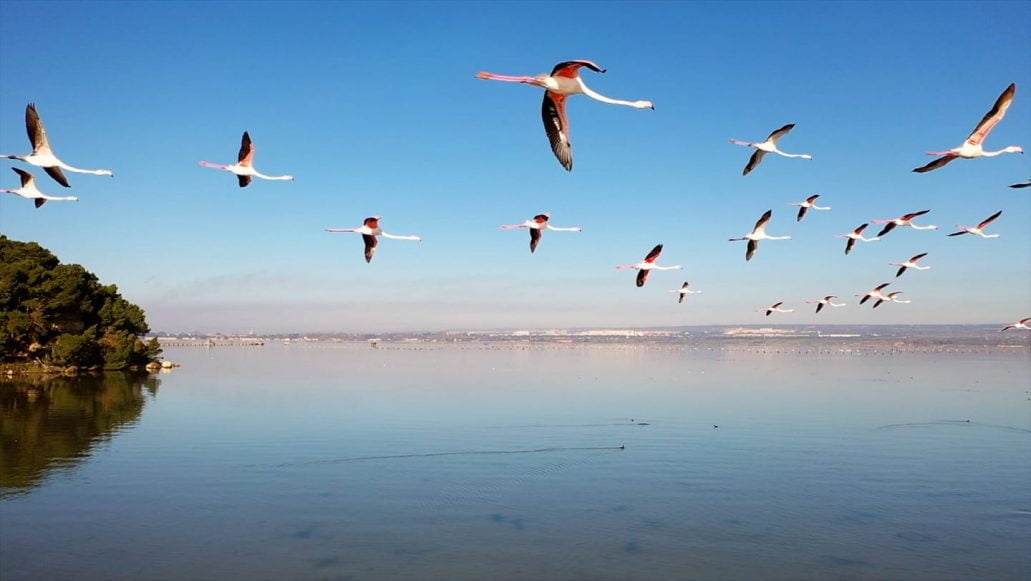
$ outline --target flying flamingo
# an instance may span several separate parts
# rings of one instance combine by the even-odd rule
[[[782,302],[778,302],[765,309],[765,316],[769,317],[772,312],[784,313],[789,313],[794,312],[794,309],[783,309],[779,307],[784,303]]]
[[[983,233],[983,229],[987,227],[991,223],[1001,215],[1002,211],[1000,210],[983,221],[975,227],[970,227],[959,224],[955,225],[963,230],[947,235],[949,236],[957,236],[967,234],[971,234],[979,236],[983,238],[996,238],[1000,236],[1000,234],[993,234],[987,235]]]
[[[831,210],[831,207],[820,207],[815,204],[815,200],[820,197],[820,194],[814,194],[807,198],[804,202],[790,203],[787,205],[794,206],[799,206],[799,208],[796,221],[801,221],[805,216],[810,208],[814,210]]]
[[[621,270],[635,269],[639,271],[636,280],[636,287],[642,287],[646,282],[651,270],[666,270],[683,269],[683,265],[664,266],[660,266],[654,263],[662,252],[663,244],[658,244],[650,251],[643,261],[632,265],[618,265],[614,268]]]
[[[899,266],[896,276],[897,277],[901,276],[907,269],[912,268],[918,270],[926,270],[931,268],[931,266],[921,266],[916,263],[928,254],[926,253],[922,253],[912,257],[906,261],[901,263],[896,262],[888,264],[895,266]]]
[[[22,186],[18,189],[0,189],[0,193],[7,193],[17,195],[24,198],[34,200],[35,208],[41,208],[48,200],[63,200],[78,201],[78,197],[70,196],[59,197],[55,196],[50,196],[39,191],[36,186],[34,176],[29,172],[16,168],[10,168],[20,176]]]
[[[980,157],[993,157],[1005,153],[1023,153],[1023,149],[1019,146],[1009,146],[1001,150],[993,151],[985,151],[982,147],[982,142],[992,130],[1004,117],[1015,95],[1015,84],[1011,84],[999,97],[993,107],[984,117],[962,145],[946,151],[928,152],[928,155],[944,156],[912,171],[919,173],[924,173],[942,167],[958,157],[969,159]]]
[[[1031,325],[1028,324],[1031,322],[1031,318],[1026,318],[1017,322],[1007,325],[1000,330],[1005,331],[1011,329],[1024,329],[1031,330]]]
[[[566,112],[566,100],[569,96],[582,93],[591,98],[605,103],[628,106],[640,109],[654,109],[652,102],[644,100],[634,101],[618,100],[603,96],[588,88],[579,75],[580,67],[586,67],[602,74],[606,71],[595,63],[587,60],[572,60],[556,64],[550,75],[542,73],[536,76],[512,76],[481,72],[476,75],[480,79],[525,83],[546,89],[542,106],[542,116],[546,132],[553,151],[557,159],[567,171],[571,171],[573,163],[571,142],[569,136],[569,122]]]
[[[815,304],[817,305],[815,313],[819,313],[826,304],[832,307],[843,307],[848,305],[845,303],[835,303],[831,300],[838,297],[835,295],[828,295],[821,299],[806,301],[809,304]]]
[[[507,225],[502,225],[501,229],[514,229],[525,228],[529,229],[530,237],[530,248],[532,254],[540,242],[543,230],[565,231],[582,232],[582,227],[554,227],[549,224],[550,213],[543,213],[537,215],[521,224]]]
[[[867,222],[858,227],[851,233],[839,235],[833,235],[838,238],[848,238],[845,249],[845,254],[848,255],[855,245],[856,241],[870,242],[880,240],[880,237],[867,238],[863,237],[862,233],[869,225]]]
[[[882,283],[864,295],[855,295],[863,298],[859,302],[860,306],[871,299],[876,299],[880,301],[886,300],[887,297],[879,292],[891,284],[889,283]]]
[[[878,233],[877,238],[880,238],[899,226],[905,227],[907,226],[917,230],[934,230],[939,227],[935,225],[920,226],[912,223],[913,219],[931,211],[929,209],[917,212],[911,213],[895,219],[888,219],[872,220],[872,223],[879,224],[885,224],[884,228]]]
[[[886,295],[878,300],[873,304],[873,308],[877,308],[878,306],[884,302],[893,302],[903,304],[908,304],[912,302],[909,300],[904,300],[896,298],[898,295],[903,294],[901,291],[895,291]]]
[[[760,240],[790,240],[791,236],[771,236],[765,233],[766,226],[772,216],[772,210],[767,210],[756,223],[751,232],[742,237],[727,239],[730,241],[735,241],[748,240],[746,255],[746,261],[750,260],[756,251]]]
[[[325,231],[334,233],[351,232],[362,234],[365,247],[364,253],[366,262],[370,263],[375,252],[378,242],[378,236],[382,236],[390,239],[422,241],[419,236],[406,236],[392,235],[385,232],[379,227],[379,221],[383,218],[380,216],[373,216],[365,219],[362,227],[352,228],[326,228]]]
[[[16,159],[35,166],[43,168],[54,180],[64,187],[71,187],[61,169],[67,170],[71,172],[113,176],[111,170],[101,169],[93,170],[77,168],[66,164],[55,156],[49,143],[44,125],[37,112],[34,103],[28,103],[26,110],[25,118],[27,134],[33,149],[31,153],[24,155],[0,155],[0,158]]]
[[[788,133],[794,128],[795,124],[787,124],[771,133],[764,142],[751,142],[743,141],[731,138],[729,142],[739,145],[751,147],[756,149],[743,171],[743,175],[747,175],[757,167],[762,160],[766,153],[775,153],[784,157],[795,158],[812,159],[812,156],[808,154],[791,154],[780,151],[777,147],[777,143],[779,139]]]
[[[691,294],[700,294],[702,291],[689,290],[689,282],[685,281],[680,289],[669,290],[669,292],[678,293],[678,303],[682,303],[686,295]]]
[[[277,176],[270,176],[262,174],[253,168],[253,158],[256,150],[252,143],[249,133],[245,131],[242,136],[241,147],[238,154],[238,162],[231,165],[223,165],[202,161],[199,164],[204,167],[219,169],[233,173],[238,177],[239,187],[243,188],[250,184],[253,176],[268,180],[287,180],[291,181],[295,179],[294,177],[289,175]]]

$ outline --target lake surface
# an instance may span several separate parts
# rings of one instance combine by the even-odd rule
[[[0,466],[0,578],[15,579],[537,579],[778,578],[1031,579],[1031,409],[1028,353],[837,355],[706,350],[687,347],[445,347],[308,344],[287,346],[165,349],[183,368],[148,378],[126,375],[0,385],[3,447]]]

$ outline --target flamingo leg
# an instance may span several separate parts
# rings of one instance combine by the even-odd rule
[[[533,84],[537,81],[534,77],[526,76],[520,76],[500,75],[487,72],[481,72],[476,75],[477,78],[491,80],[510,82],[529,83]]]

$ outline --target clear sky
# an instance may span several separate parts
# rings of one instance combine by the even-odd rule
[[[1031,2],[933,3],[219,3],[17,2],[0,2],[0,151],[25,154],[24,108],[35,101],[56,153],[72,166],[113,169],[115,178],[68,174],[79,203],[54,202],[39,210],[16,196],[0,196],[0,231],[14,239],[39,241],[65,261],[80,263],[145,308],[152,328],[171,331],[367,331],[764,323],[996,323],[1031,316],[1031,191],[1006,188],[1031,176],[1028,154],[959,162],[922,176],[909,170],[930,160],[923,152],[958,146],[1011,81],[1019,86],[1014,105],[986,142],[987,149],[1031,144]],[[540,120],[540,88],[477,80],[476,71],[534,75],[564,60],[592,59],[609,70],[603,75],[584,70],[587,85],[612,98],[654,100],[656,111],[608,105],[577,95],[568,103],[576,168],[567,174],[552,156]],[[844,240],[831,238],[864,222],[930,208],[936,232],[901,229],[844,257]],[[244,130],[254,138],[258,170],[297,175],[296,182],[262,181],[240,190],[232,174],[199,167],[197,161],[233,162]],[[786,122],[798,125],[780,144],[785,151],[812,153],[814,161],[769,156],[753,174],[740,176],[750,152],[727,138],[759,140]],[[323,233],[325,227],[354,227],[367,215],[381,215],[387,232],[423,235],[423,243],[382,240],[373,264],[365,264],[359,235]],[[637,262],[658,242],[666,244],[662,262],[684,264],[684,272],[654,272],[644,289],[613,265]],[[535,255],[529,254],[527,232],[497,229],[547,210],[555,226],[580,225],[583,233],[547,232]],[[769,208],[775,210],[769,233],[792,235],[792,241],[764,243],[748,264],[739,237]],[[854,296],[888,280],[913,303],[856,309]],[[974,224],[1001,208],[997,239],[945,236],[955,223]],[[790,203],[814,193],[834,209],[796,223]],[[922,252],[932,270],[895,277],[892,263]],[[837,294],[851,305],[815,316],[803,300]],[[783,299],[796,313],[766,320],[754,310]],[[685,280],[704,292],[678,305],[670,292]],[[1,187],[17,187],[16,162],[2,160]],[[32,167],[44,192],[67,194],[42,171]]]

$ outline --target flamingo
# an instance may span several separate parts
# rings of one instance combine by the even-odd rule
[[[881,294],[880,290],[881,291],[885,288],[891,284],[889,283],[882,283],[867,293],[863,295],[855,295],[863,298],[859,302],[860,306],[870,299],[875,299],[882,301],[886,299],[886,296]]]
[[[912,223],[912,219],[930,212],[930,209],[917,212],[911,213],[895,219],[890,219],[872,220],[872,223],[879,224],[885,224],[884,228],[878,233],[877,238],[882,237],[897,227],[901,226],[903,227],[907,226],[917,230],[934,230],[939,227],[935,225],[920,226]]]
[[[803,202],[793,203],[787,204],[790,206],[799,206],[799,208],[796,221],[801,221],[805,216],[810,208],[814,210],[831,210],[831,207],[820,207],[815,204],[815,200],[820,197],[820,194],[813,194]]]
[[[643,261],[632,265],[617,265],[615,268],[619,270],[624,270],[635,269],[639,271],[636,280],[636,287],[643,287],[647,280],[651,270],[666,270],[683,269],[683,265],[664,266],[660,266],[654,263],[662,252],[663,244],[658,244],[650,251]]]
[[[385,232],[379,227],[379,221],[383,218],[380,216],[373,216],[365,219],[361,227],[353,228],[326,228],[325,231],[333,233],[350,232],[358,233],[362,234],[365,247],[364,253],[366,262],[370,264],[378,244],[378,236],[382,236],[389,239],[422,241],[421,237],[412,235],[408,236],[393,235]]]
[[[896,298],[899,295],[904,294],[900,291],[894,291],[896,292],[889,293],[885,296],[876,301],[873,305],[873,308],[877,308],[881,304],[884,302],[893,302],[903,304],[908,304],[912,302],[909,300],[904,300]]]
[[[253,176],[268,180],[285,180],[292,181],[296,178],[290,175],[274,176],[263,175],[253,168],[253,158],[256,150],[252,143],[249,133],[245,131],[242,136],[241,145],[238,155],[238,162],[231,165],[223,165],[202,161],[199,164],[204,167],[219,169],[233,173],[238,177],[239,187],[243,188],[250,184]]]
[[[521,224],[507,225],[502,225],[501,229],[514,229],[525,228],[529,229],[530,237],[530,248],[532,254],[540,242],[543,230],[565,231],[582,232],[582,227],[554,227],[549,224],[550,213],[543,213],[537,215]]]
[[[831,300],[838,297],[835,295],[828,295],[821,299],[806,301],[809,304],[817,304],[815,313],[819,313],[826,304],[832,307],[843,307],[848,305],[845,303],[835,303]]]
[[[784,313],[789,313],[794,312],[794,309],[783,309],[779,307],[784,303],[782,302],[778,302],[765,309],[765,316],[769,317],[772,312]]]
[[[951,237],[967,234],[971,234],[979,236],[983,238],[995,238],[1000,237],[999,233],[987,235],[983,233],[983,229],[985,228],[1001,215],[1002,211],[1000,210],[987,218],[975,227],[970,227],[959,224],[955,225],[963,230],[947,235]]]
[[[772,209],[765,212],[756,223],[752,231],[742,237],[727,239],[730,241],[735,241],[748,240],[746,255],[746,261],[750,260],[756,251],[760,240],[790,240],[791,236],[771,236],[765,233],[766,226],[772,216]]]
[[[751,147],[756,149],[743,171],[743,175],[747,175],[757,167],[762,160],[766,153],[775,153],[782,156],[792,158],[812,159],[812,156],[808,154],[791,154],[780,151],[777,147],[778,140],[788,133],[794,128],[795,124],[791,123],[784,126],[772,132],[764,142],[751,142],[743,141],[731,138],[729,142],[739,145]]]
[[[833,235],[838,238],[848,238],[845,249],[845,254],[848,255],[855,245],[856,241],[870,242],[880,240],[880,237],[867,238],[863,237],[862,233],[869,225],[867,222],[858,227],[851,233],[839,235]]]
[[[546,132],[553,151],[560,164],[568,171],[572,170],[573,162],[571,142],[569,136],[569,122],[566,112],[566,100],[569,96],[582,93],[593,99],[606,103],[633,107],[639,109],[655,109],[653,102],[644,100],[630,101],[613,99],[599,94],[588,88],[579,75],[582,66],[599,73],[606,72],[598,64],[587,60],[573,60],[559,63],[555,66],[550,74],[540,74],[536,76],[517,76],[499,75],[487,72],[478,73],[476,78],[499,81],[525,83],[546,89],[542,106],[542,116]]]
[[[703,291],[695,291],[689,289],[689,282],[685,281],[681,288],[667,291],[673,293],[678,293],[678,304],[683,302],[686,295],[691,294],[699,294]]]
[[[71,172],[99,175],[114,176],[112,171],[104,169],[90,170],[70,166],[55,156],[49,143],[44,125],[37,112],[34,103],[29,103],[26,109],[25,120],[28,137],[33,148],[31,153],[24,155],[0,155],[0,158],[16,159],[41,168],[63,187],[71,187],[61,169],[67,170]]]
[[[926,253],[922,253],[912,257],[906,261],[901,263],[897,262],[889,263],[891,265],[900,267],[897,272],[896,277],[901,276],[907,269],[912,268],[918,270],[926,270],[932,268],[929,266],[921,266],[916,263],[928,254]]]
[[[1028,323],[1031,322],[1031,317],[1020,320],[1020,321],[1007,325],[1000,330],[1002,331],[1006,331],[1010,329],[1022,329],[1031,330],[1031,325]]]
[[[21,182],[21,187],[17,189],[0,189],[0,193],[7,193],[17,195],[24,198],[34,200],[36,209],[42,207],[47,201],[54,200],[61,200],[78,201],[78,198],[73,196],[50,196],[39,191],[35,184],[35,177],[30,173],[18,168],[10,168],[20,176]]]
[[[942,156],[927,164],[912,171],[919,173],[924,173],[942,167],[958,157],[969,159],[981,157],[993,157],[1005,153],[1023,153],[1022,147],[1013,145],[997,151],[985,151],[982,147],[982,142],[997,124],[1002,120],[1013,100],[1016,89],[1015,84],[1010,84],[999,97],[993,107],[982,119],[964,143],[959,146],[946,151],[928,152],[928,155]]]

